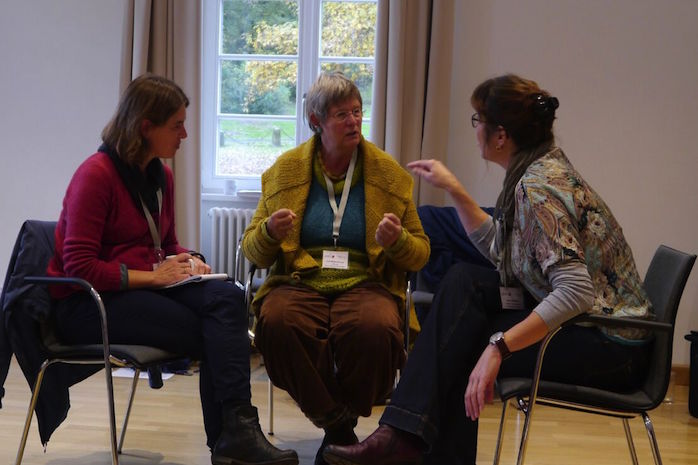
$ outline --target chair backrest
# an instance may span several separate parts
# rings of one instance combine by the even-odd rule
[[[7,336],[15,356],[30,386],[33,386],[40,368],[47,355],[42,335],[40,322],[46,321],[51,312],[51,301],[48,289],[44,286],[26,283],[23,279],[28,276],[44,276],[49,261],[53,255],[54,247],[54,234],[56,222],[28,220],[22,224],[11,256],[0,301],[7,330]],[[82,379],[89,375],[88,368],[93,371],[93,367],[55,366],[47,371],[35,410],[42,443],[46,443],[53,432],[66,416],[69,406],[67,383],[72,384],[73,380]]]
[[[644,286],[658,321],[669,323],[674,326],[681,297],[686,283],[696,259],[696,255],[688,254],[664,245],[660,245],[654,255],[647,271],[644,282]],[[652,399],[655,406],[660,404],[665,396],[669,384],[671,368],[673,341],[673,328],[671,332],[657,332],[655,337],[654,346],[649,362],[650,370],[646,379],[643,390]]]
[[[53,255],[54,247],[54,234],[56,222],[49,221],[27,220],[23,224],[20,230],[11,256],[0,301],[6,320],[10,318],[12,310],[19,299],[27,300],[28,304],[25,308],[34,319],[39,320],[48,315],[50,303],[50,298],[46,286],[38,286],[24,282],[24,278],[28,276],[44,276],[49,261]]]

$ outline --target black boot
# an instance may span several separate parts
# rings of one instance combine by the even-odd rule
[[[243,405],[224,410],[223,415],[223,431],[216,444],[212,454],[211,461],[213,465],[298,465],[298,457],[296,452],[292,450],[280,450],[268,442],[260,427],[256,408],[250,405]]]
[[[358,439],[354,431],[354,428],[357,424],[357,419],[350,419],[342,422],[330,428],[325,428],[325,435],[315,458],[314,465],[327,465],[327,463],[323,457],[323,452],[328,445],[335,445],[348,446],[358,443]]]

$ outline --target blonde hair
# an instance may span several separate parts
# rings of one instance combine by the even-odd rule
[[[122,95],[115,114],[103,130],[101,136],[104,143],[116,150],[119,157],[127,164],[133,166],[140,164],[148,154],[148,145],[141,133],[142,121],[147,120],[156,126],[161,126],[184,105],[186,108],[189,104],[189,100],[180,87],[172,81],[166,78],[152,74],[144,74],[133,80]]]

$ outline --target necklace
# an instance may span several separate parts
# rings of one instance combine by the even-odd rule
[[[340,174],[334,174],[329,171],[325,165],[324,161],[324,157],[321,151],[318,151],[318,160],[322,169],[323,173],[324,173],[334,182],[340,181],[346,178],[346,171]]]

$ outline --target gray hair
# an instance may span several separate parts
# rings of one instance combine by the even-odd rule
[[[324,122],[327,119],[329,107],[333,105],[353,97],[362,105],[362,98],[359,90],[357,86],[341,72],[337,71],[331,72],[324,72],[320,74],[315,82],[308,91],[305,97],[305,118],[311,130],[315,133],[320,133],[320,128],[314,125],[311,120],[311,115],[314,114],[320,121]]]

